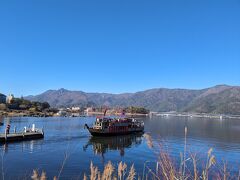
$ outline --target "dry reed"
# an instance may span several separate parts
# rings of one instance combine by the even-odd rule
[[[105,165],[104,170],[102,176],[102,178],[100,179],[105,180],[112,180],[112,175],[115,169],[111,162],[110,161]]]
[[[120,162],[118,165],[118,179],[121,180],[123,179],[126,173],[125,170],[126,172],[127,165],[124,163]]]
[[[90,176],[90,180],[97,180],[98,173],[98,169],[96,166],[95,168],[93,164],[91,161],[90,168],[90,173],[91,171]]]
[[[89,180],[132,180],[136,179],[143,180],[153,179],[174,180],[203,180],[214,179],[221,180],[236,179],[240,180],[240,170],[238,175],[234,177],[234,176],[227,172],[227,167],[225,162],[224,165],[223,170],[220,171],[220,168],[213,169],[211,168],[217,164],[215,156],[213,154],[213,148],[210,148],[207,153],[207,157],[206,162],[204,166],[200,165],[197,160],[197,155],[190,153],[190,157],[188,157],[186,152],[188,148],[187,145],[187,128],[185,127],[184,152],[180,154],[180,165],[178,169],[176,164],[170,156],[170,153],[161,145],[159,145],[160,149],[159,159],[156,163],[155,161],[156,167],[155,171],[146,165],[147,161],[144,165],[144,168],[142,178],[139,175],[138,177],[135,169],[133,164],[128,170],[126,163],[120,162],[117,165],[117,169],[115,169],[114,165],[109,161],[104,167],[103,173],[99,171],[98,167],[94,166],[91,161],[90,167],[90,171]],[[34,180],[45,180],[47,179],[45,171],[39,175],[38,170],[34,170],[31,178]],[[144,135],[149,148],[153,148],[153,142],[151,137],[148,133]],[[82,179],[86,180],[89,178],[85,173]],[[191,170],[187,168],[189,164],[191,166]],[[210,174],[210,170],[214,171]],[[59,179],[58,177],[54,180]],[[147,170],[147,172],[144,171]]]
[[[127,178],[127,180],[134,180],[136,174],[135,169],[133,164],[130,169],[129,174]]]
[[[47,180],[46,172],[44,171],[41,172],[41,176],[40,174],[37,170],[33,170],[33,173],[31,177],[32,180]]]
[[[146,140],[147,144],[149,148],[153,148],[153,143],[152,138],[149,134],[145,133],[143,136]]]

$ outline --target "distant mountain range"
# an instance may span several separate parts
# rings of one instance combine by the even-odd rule
[[[24,98],[34,101],[47,102],[53,107],[87,106],[100,106],[105,105],[110,107],[114,107],[118,106],[122,107],[133,106],[139,106],[144,107],[152,111],[166,112],[167,111],[189,112],[206,113],[212,113],[235,114],[240,114],[240,86],[217,85],[217,86],[200,90],[176,89],[159,88],[133,93],[116,94],[102,93],[88,93],[80,91],[72,91],[64,89],[54,90],[49,90],[39,95],[33,96],[28,96]]]

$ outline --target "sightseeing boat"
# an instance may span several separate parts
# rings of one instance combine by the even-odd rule
[[[91,127],[89,127],[86,123],[85,126],[91,134],[93,136],[108,136],[121,135],[137,133],[145,131],[144,130],[144,124],[142,121],[138,121],[133,118],[128,118],[124,117],[116,118],[107,117],[103,116],[104,117],[97,117],[95,122],[93,126]]]

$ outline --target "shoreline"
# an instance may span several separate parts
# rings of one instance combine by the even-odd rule
[[[172,112],[154,112],[156,113],[152,113],[152,116],[156,116],[169,117],[169,116],[182,117],[199,118],[203,118],[218,119],[240,119],[240,115],[223,114],[217,114],[201,113],[188,113]],[[150,115],[151,116],[151,112]]]
[[[144,114],[136,113],[130,114],[132,113],[126,113],[125,115],[128,117],[147,117],[147,116],[151,117],[156,116],[165,117],[169,117],[173,116],[178,117],[200,118],[220,119],[240,119],[240,115],[222,114],[218,114],[198,113],[190,113],[170,112],[151,112],[148,114]],[[56,113],[48,112],[40,112],[26,111],[18,110],[14,110],[12,111],[0,111],[0,118],[1,116],[4,117],[62,117],[55,114]],[[87,114],[81,113],[79,113],[79,116],[67,116],[70,117],[80,117],[84,115],[85,116],[102,116],[105,114],[102,112],[88,112]],[[120,116],[123,114],[119,113],[108,113],[105,115],[110,116]],[[71,113],[74,114],[76,113]]]
[[[15,110],[13,111],[9,111],[11,112],[5,111],[0,111],[0,116],[7,117],[62,117],[53,113],[43,112],[39,112],[25,111]],[[105,114],[102,112],[90,112],[86,114],[80,113],[79,113],[79,117],[80,117],[84,115],[89,116],[102,116]],[[129,113],[124,114],[129,117],[145,117],[149,116],[149,114],[145,114],[135,113],[133,114]],[[109,116],[114,115],[118,116],[121,116],[121,113],[108,113],[105,115]],[[78,117],[78,116],[73,115],[76,114],[77,113],[72,113],[73,116],[70,115],[66,117]]]
[[[50,113],[40,112],[24,111],[21,111],[15,110],[13,111],[9,111],[11,112],[5,111],[0,111],[0,116],[7,117],[49,117],[54,116]]]

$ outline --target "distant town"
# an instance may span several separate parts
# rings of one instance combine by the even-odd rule
[[[67,107],[61,108],[51,107],[48,102],[40,102],[27,100],[22,97],[20,98],[14,97],[14,95],[10,94],[7,96],[3,94],[0,94],[0,116],[11,116],[9,117],[19,116],[46,117],[54,116],[69,117],[89,116],[94,115],[103,115],[105,109],[108,109],[107,114],[108,115],[120,115],[124,113],[125,114],[131,116],[144,116],[149,115],[150,111],[142,107],[115,107],[113,108],[104,106],[100,107],[81,107],[77,106]]]

